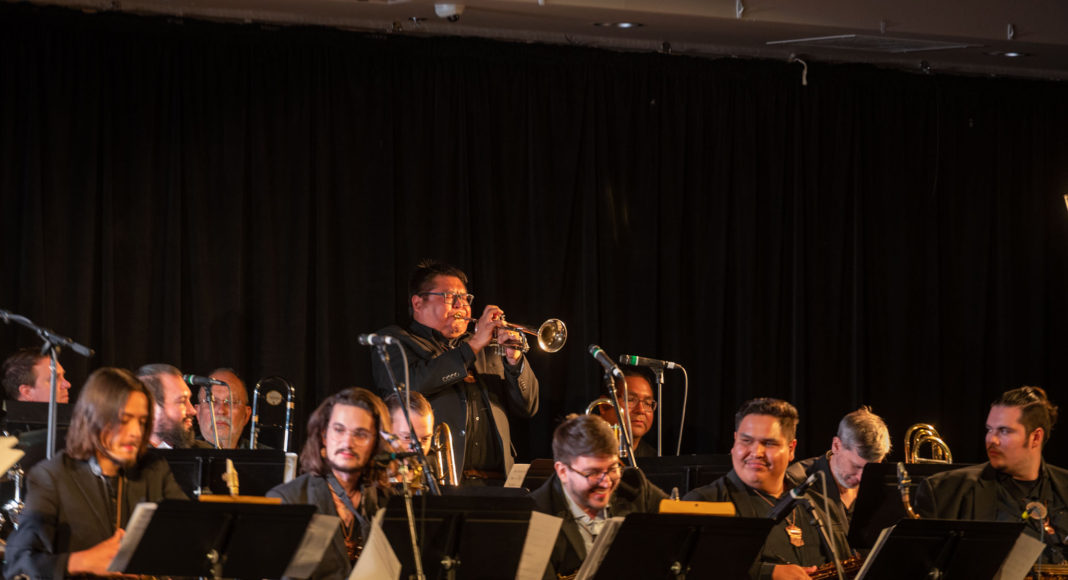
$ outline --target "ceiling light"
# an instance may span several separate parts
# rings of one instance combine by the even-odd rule
[[[628,22],[625,21],[621,22],[597,22],[593,25],[600,27],[625,29],[638,28],[643,26],[643,23],[632,22]]]

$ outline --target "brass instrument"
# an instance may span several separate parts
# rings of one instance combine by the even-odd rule
[[[917,513],[913,510],[910,499],[911,478],[904,466],[900,461],[897,466],[898,489],[904,509],[908,518],[913,519],[920,519]]]
[[[250,423],[249,449],[256,449],[258,444],[259,426],[259,420],[258,403],[260,398],[261,386],[266,382],[275,381],[280,383],[287,389],[283,441],[282,451],[288,452],[290,437],[292,429],[292,414],[295,404],[295,391],[293,385],[281,376],[272,376],[261,379],[255,386],[252,397],[252,415]],[[267,403],[273,406],[282,403],[282,396],[276,389],[268,390],[265,396]]]
[[[439,485],[459,486],[459,476],[455,463],[455,458],[453,450],[453,441],[450,426],[443,421],[435,427],[431,441],[431,446],[427,453],[427,458],[432,474],[437,481]]]
[[[838,578],[837,569],[833,561],[820,566],[808,577],[813,580],[829,580]],[[843,570],[847,578],[854,578],[863,565],[863,559],[857,556],[853,556],[841,561]]]
[[[953,463],[952,455],[948,445],[933,426],[928,424],[918,423],[911,426],[906,432],[904,444],[905,463]],[[919,456],[923,444],[929,444],[931,451],[931,458],[923,458]]]
[[[620,459],[624,459],[629,456],[620,430],[620,423],[623,419],[617,411],[616,413],[617,420],[616,424],[610,425],[616,437],[618,445],[618,452]],[[607,406],[614,410],[614,405],[612,399],[606,396],[602,396],[592,401],[587,407],[585,411],[585,415],[590,415],[601,406]]]
[[[505,322],[502,317],[503,329],[520,332],[523,341],[521,345],[505,345],[520,348],[525,352],[530,349],[523,334],[537,337],[539,346],[544,352],[555,353],[562,349],[567,339],[567,329],[565,323],[558,319],[552,318],[545,321],[535,330],[527,326]],[[467,317],[457,312],[455,318],[472,322],[477,322],[478,318]]]

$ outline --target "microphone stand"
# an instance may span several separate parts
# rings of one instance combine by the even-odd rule
[[[59,335],[48,329],[35,324],[27,318],[4,310],[0,310],[0,318],[6,323],[14,322],[35,332],[43,342],[41,354],[50,354],[50,392],[48,416],[48,430],[46,444],[46,458],[50,459],[54,456],[56,434],[57,394],[57,367],[58,355],[62,347],[68,347],[76,353],[87,358],[94,354],[93,349],[80,344],[69,338]]]
[[[634,453],[631,436],[629,428],[629,414],[627,415],[628,421],[624,421],[624,415],[616,393],[614,378],[609,372],[605,371],[604,375],[604,381],[610,396],[617,415],[617,421],[620,427],[620,432],[625,449],[628,454],[627,458],[632,467],[638,467]]]
[[[819,515],[819,511],[807,497],[799,497],[796,501],[797,504],[802,506],[809,514],[811,518],[811,523],[816,527],[819,532],[821,540],[831,554],[839,580],[845,580],[846,578],[840,557],[829,535],[821,517]]]
[[[662,398],[662,390],[664,383],[664,368],[658,366],[653,368],[657,383],[657,392],[656,396],[657,404],[657,416],[656,420],[657,428],[657,457],[662,457],[662,427],[663,423],[662,416],[663,411]]]

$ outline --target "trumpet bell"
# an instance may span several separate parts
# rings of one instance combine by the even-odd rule
[[[565,323],[558,319],[548,319],[538,328],[538,343],[540,348],[546,352],[553,353],[562,349],[566,342],[567,338],[567,329]]]

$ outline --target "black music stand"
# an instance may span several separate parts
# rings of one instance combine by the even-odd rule
[[[592,578],[606,580],[616,580],[620,578],[665,578],[682,579],[690,575],[695,578],[748,579],[750,568],[757,558],[774,522],[766,518],[754,518],[669,514],[632,513],[626,516],[611,545]]]
[[[902,519],[877,542],[858,575],[856,580],[898,580],[904,578],[923,580],[993,578],[1007,557],[1025,527],[1024,523],[920,519]]]
[[[465,579],[510,578],[515,576],[529,527],[534,504],[530,497],[498,497],[436,496],[426,494],[413,498],[414,523],[426,579]],[[415,573],[408,519],[402,497],[393,496],[387,504],[382,528],[402,565],[401,578],[408,578]]]
[[[124,573],[154,576],[236,578],[281,578],[302,540],[316,508],[310,505],[275,505],[232,503],[205,503],[165,499],[159,503],[125,567],[120,571]]]
[[[542,484],[553,476],[555,472],[553,459],[542,458],[532,460],[520,488],[532,491],[540,487]]]
[[[198,497],[202,493],[229,494],[229,490],[221,477],[226,468],[226,459],[231,459],[238,474],[241,491],[243,495],[265,495],[270,489],[283,482],[285,467],[285,454],[282,450],[260,449],[255,450],[234,449],[189,448],[191,449],[154,449],[149,451],[166,459],[179,485],[190,498]]]
[[[898,487],[896,461],[887,463],[869,463],[864,466],[848,534],[848,544],[855,549],[867,550],[874,545],[883,529],[893,525],[907,516]],[[964,467],[968,464],[917,463],[905,465],[912,481],[910,492],[910,501],[915,502],[917,486],[926,478],[941,472]]]

